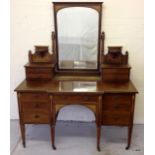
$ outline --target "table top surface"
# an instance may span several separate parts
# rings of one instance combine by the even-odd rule
[[[137,89],[135,87],[132,83],[131,81],[127,82],[116,83],[108,82],[103,82],[97,79],[93,78],[87,78],[87,80],[85,80],[81,78],[78,80],[73,78],[72,80],[68,78],[68,81],[67,79],[63,80],[60,78],[55,78],[52,80],[44,81],[38,80],[40,81],[36,80],[31,81],[25,80],[15,89],[15,91],[20,92],[39,92],[58,93],[100,93],[98,94],[107,93],[138,93]]]

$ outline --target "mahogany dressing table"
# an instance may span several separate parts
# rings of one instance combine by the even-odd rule
[[[14,90],[17,92],[19,113],[20,125],[23,144],[24,148],[26,146],[25,137],[25,124],[49,124],[51,132],[51,142],[53,149],[56,149],[55,144],[55,128],[57,117],[59,112],[64,106],[78,104],[82,105],[90,109],[95,114],[97,141],[97,150],[100,151],[101,126],[106,125],[111,125],[126,126],[128,129],[128,140],[126,150],[130,147],[133,123],[135,99],[136,93],[138,93],[136,89],[130,80],[130,70],[131,68],[128,64],[128,52],[122,54],[122,46],[112,46],[108,47],[108,52],[104,55],[104,42],[105,36],[103,31],[101,34],[101,26],[102,4],[101,2],[53,2],[54,12],[55,32],[52,32],[52,54],[49,53],[48,46],[35,46],[35,53],[29,52],[29,63],[25,65],[26,79]],[[81,28],[85,20],[92,31],[88,36],[84,34],[85,27]],[[77,28],[76,23],[70,19],[75,19],[68,15],[76,15],[76,21],[82,20]],[[83,19],[77,15],[80,14],[80,10],[83,14],[85,11],[86,15]],[[63,19],[68,23],[65,26]],[[80,34],[73,33],[77,30]],[[89,17],[89,22],[85,19]],[[97,23],[92,23],[97,20]]]

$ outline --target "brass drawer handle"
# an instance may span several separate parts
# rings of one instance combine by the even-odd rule
[[[35,115],[34,118],[37,118],[35,119],[39,118],[39,115]]]

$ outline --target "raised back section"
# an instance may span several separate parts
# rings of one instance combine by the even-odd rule
[[[108,53],[105,55],[103,55],[103,64],[113,64],[115,65],[128,64],[128,52],[126,52],[124,56],[122,53],[122,47],[120,46],[114,46],[112,47],[108,47]]]
[[[112,46],[108,47],[108,52],[105,56],[104,54],[104,50],[103,53],[101,60],[102,58],[101,71],[102,80],[108,82],[126,82],[130,80],[130,71],[131,67],[128,64],[128,52],[126,52],[124,56],[122,53],[122,47],[120,46]]]
[[[33,55],[31,51],[29,51],[29,63],[25,65],[25,69],[26,77],[27,80],[51,80],[53,78],[54,74],[55,60],[55,53],[53,50],[53,54],[50,54],[49,51],[48,46],[35,46],[35,52]]]
[[[29,51],[29,63],[46,63],[50,64],[51,63],[52,65],[53,61],[53,54],[50,54],[49,51],[48,46],[35,46],[35,52],[33,55],[31,51]]]

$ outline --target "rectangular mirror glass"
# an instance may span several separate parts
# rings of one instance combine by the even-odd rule
[[[64,8],[58,11],[57,15],[58,39],[58,65],[59,69],[97,69],[98,65],[98,37],[99,25],[98,27],[99,21],[99,15],[97,11],[91,8],[83,7],[67,7],[69,8]]]

